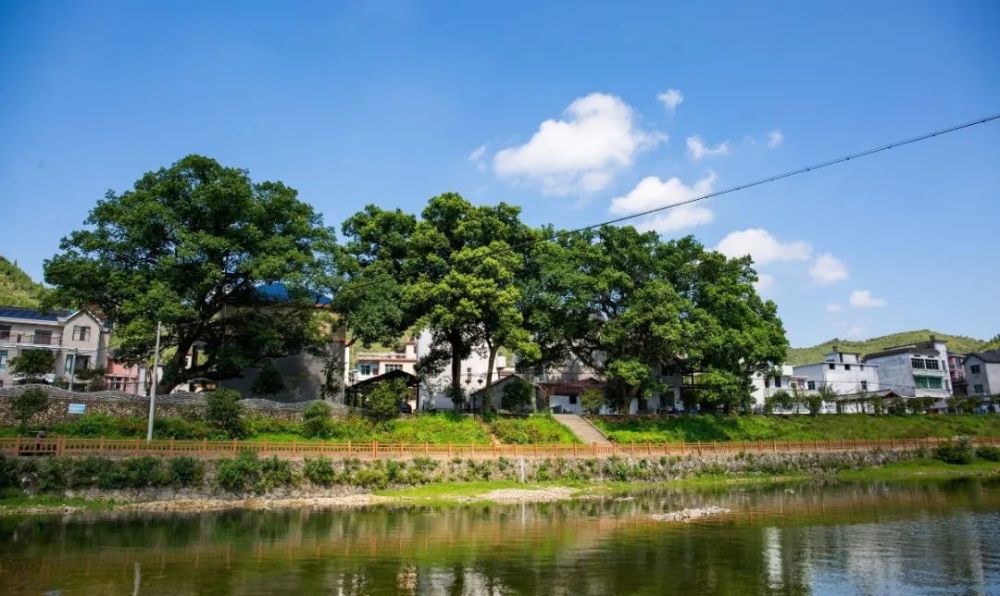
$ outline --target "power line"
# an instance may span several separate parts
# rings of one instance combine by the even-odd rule
[[[994,121],[1000,120],[1000,112],[991,115],[870,148],[777,174],[733,186],[679,202],[592,224],[564,231],[564,233],[578,233],[620,223],[664,211],[767,184],[854,160],[866,157]],[[449,266],[469,260],[485,258],[552,240],[554,236],[549,235],[527,242],[489,251],[478,255],[446,259]],[[385,279],[378,279],[356,285],[349,285],[341,290],[360,289],[381,283]]]

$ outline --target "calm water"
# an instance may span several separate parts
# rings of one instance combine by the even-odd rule
[[[656,492],[625,499],[519,506],[479,506],[445,509],[372,509],[353,511],[232,512],[191,515],[110,515],[0,520],[0,594],[571,594],[575,596],[590,594],[1000,594],[1000,486],[995,482],[961,481],[948,483],[804,485],[709,492]],[[673,524],[651,521],[650,514],[703,505],[720,505],[735,513],[705,522]]]

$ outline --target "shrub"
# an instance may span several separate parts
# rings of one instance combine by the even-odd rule
[[[317,459],[307,458],[304,463],[303,473],[306,479],[314,485],[327,487],[333,484],[336,478],[336,473],[333,468],[332,461],[324,456]]]
[[[331,419],[331,408],[326,402],[316,401],[307,406],[303,414],[302,433],[305,437],[329,439],[333,431],[333,423]]]
[[[957,441],[944,444],[939,446],[935,451],[935,457],[947,463],[964,465],[972,462],[975,456],[975,452],[971,443],[967,438],[962,438]]]
[[[503,387],[503,391],[501,399],[501,406],[504,410],[513,411],[523,411],[530,408],[531,402],[534,396],[534,386],[528,382],[515,378],[509,382]]]
[[[404,400],[408,392],[407,384],[401,379],[390,379],[376,384],[366,397],[366,406],[369,416],[378,421],[388,420],[400,416],[399,406],[400,401]]]
[[[168,417],[157,417],[154,423],[154,433],[159,438],[172,438],[180,440],[209,439],[220,437],[220,431],[203,421],[193,421],[178,417]]]
[[[250,435],[257,435],[267,433],[298,434],[303,434],[304,430],[301,423],[273,416],[259,415],[260,414],[245,418]]]
[[[243,419],[243,407],[239,402],[241,395],[238,391],[231,389],[219,389],[208,393],[207,398],[207,418],[210,423],[231,438],[243,438],[247,436],[247,427]]]
[[[292,486],[298,482],[290,461],[280,459],[276,456],[272,456],[259,461],[259,465],[260,473],[258,481],[254,487],[257,492],[266,493],[276,488]]]
[[[254,382],[251,388],[251,392],[256,395],[265,396],[270,396],[281,392],[285,389],[281,375],[274,366],[272,362],[268,360],[262,365]]]
[[[163,461],[159,458],[151,456],[128,458],[119,464],[119,472],[120,486],[130,488],[141,488],[168,485],[169,479],[164,468]]]
[[[595,387],[592,387],[585,390],[580,397],[582,407],[584,411],[593,414],[597,414],[604,403],[605,397],[603,390]]]
[[[19,487],[21,472],[19,462],[17,458],[11,458],[0,454],[0,489],[11,487]]]
[[[21,429],[25,428],[32,417],[45,410],[48,405],[48,394],[44,389],[34,387],[23,390],[20,394],[9,397],[10,408]]]
[[[260,475],[260,462],[256,454],[251,451],[244,451],[232,459],[221,460],[217,463],[215,482],[221,488],[230,492],[246,492],[257,486]]]
[[[56,492],[65,490],[68,486],[69,468],[67,460],[60,458],[46,458],[39,463],[37,469],[37,477],[36,481],[38,489],[43,492]]]
[[[995,462],[1000,461],[1000,448],[993,446],[981,446],[976,451],[977,456],[983,459]]]
[[[9,368],[10,374],[23,375],[30,380],[35,380],[45,376],[53,371],[55,364],[55,353],[46,349],[32,349],[23,351],[15,358],[11,359]]]
[[[84,488],[103,487],[111,484],[110,478],[115,470],[115,463],[105,458],[91,456],[74,461],[69,486],[73,488]]]
[[[204,466],[201,461],[189,456],[181,456],[169,459],[169,480],[171,485],[185,487],[200,486],[204,477]]]

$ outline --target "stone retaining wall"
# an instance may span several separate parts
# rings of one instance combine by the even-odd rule
[[[121,418],[143,417],[148,414],[149,398],[114,390],[87,392],[76,392],[48,385],[32,384],[0,388],[0,425],[13,425],[15,421],[12,416],[7,398],[21,393],[29,388],[40,388],[50,396],[50,402],[47,410],[33,418],[33,423],[43,426],[76,418],[76,414],[69,414],[69,404],[84,404],[86,413],[99,413]],[[201,418],[207,403],[204,394],[178,392],[156,397],[157,415],[191,418]],[[240,400],[249,413],[259,413],[273,417],[299,421],[302,417],[302,413],[311,402],[282,403],[264,399],[252,398]],[[329,404],[333,407],[335,415],[346,415],[350,409],[341,404]]]

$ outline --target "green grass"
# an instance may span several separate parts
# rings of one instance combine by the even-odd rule
[[[111,510],[115,504],[114,500],[101,498],[93,499],[78,497],[69,498],[58,495],[43,494],[37,495],[30,495],[20,490],[7,488],[0,492],[0,512],[5,513],[21,512],[32,509],[57,509],[69,507],[91,510]]]
[[[548,414],[537,414],[525,418],[511,417],[492,417],[487,419],[487,423],[495,436],[503,443],[508,444],[574,444],[579,442],[574,434]]]
[[[885,465],[881,467],[842,471],[837,474],[838,479],[853,481],[881,480],[934,479],[942,479],[979,476],[993,476],[1000,475],[1000,462],[995,462],[979,459],[967,464],[951,464],[935,459],[919,459]]]
[[[1000,436],[1000,416],[946,415],[937,416],[927,415],[895,416],[846,415],[829,414],[813,417],[804,415],[787,417],[767,416],[725,416],[701,415],[664,418],[593,418],[594,423],[614,441],[620,443],[695,442],[729,441],[873,439],[969,436]]]

